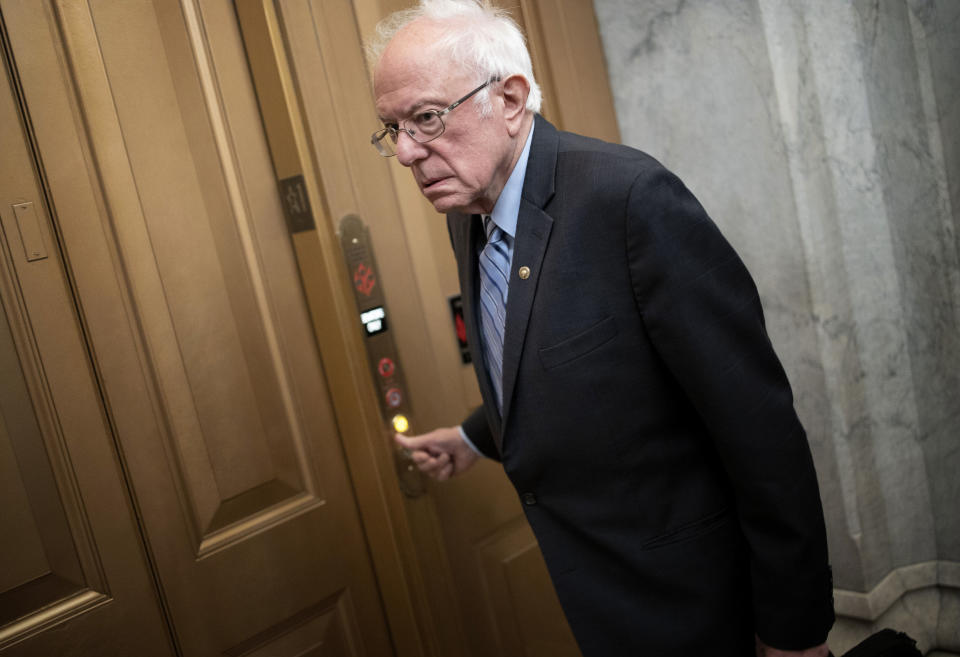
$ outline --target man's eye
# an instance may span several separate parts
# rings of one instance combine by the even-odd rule
[[[413,122],[419,127],[428,126],[439,120],[436,112],[431,110],[432,111],[427,111],[417,114],[412,117]]]

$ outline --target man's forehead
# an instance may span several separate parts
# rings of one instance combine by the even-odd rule
[[[465,73],[458,70],[448,62],[438,61],[434,58],[408,57],[398,58],[385,56],[375,73],[374,86],[376,107],[381,118],[401,118],[425,105],[445,105],[451,103],[451,94],[456,94],[459,89],[457,85],[461,77],[466,77]]]
[[[413,77],[393,78],[389,76],[385,76],[378,80],[376,90],[376,108],[381,119],[393,119],[404,118],[425,104],[442,102],[442,93],[430,80],[420,76]]]

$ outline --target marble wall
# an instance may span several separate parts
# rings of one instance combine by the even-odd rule
[[[820,478],[835,576],[838,621],[830,640],[837,655],[874,628],[891,626],[907,631],[926,649],[960,651],[960,191],[960,3],[955,0],[595,0],[623,142],[653,154],[685,180],[747,262],[761,290],[771,335],[795,388],[797,406],[807,428]]]

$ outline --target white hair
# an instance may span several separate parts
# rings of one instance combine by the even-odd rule
[[[478,85],[494,78],[504,79],[516,73],[525,77],[530,86],[525,108],[533,112],[539,112],[542,102],[541,90],[534,79],[531,60],[524,37],[518,26],[505,10],[493,6],[490,0],[419,0],[418,6],[396,12],[383,19],[376,27],[376,36],[367,46],[368,55],[375,68],[388,44],[402,29],[417,20],[426,20],[441,27],[441,35],[432,45],[465,70],[476,73]],[[487,88],[476,95],[478,111],[483,115],[488,114],[491,107]]]

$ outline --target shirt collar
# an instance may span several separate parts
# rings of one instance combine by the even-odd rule
[[[532,123],[526,140],[524,148],[495,205],[491,214],[492,221],[504,232],[515,238],[521,198],[534,127]]]

